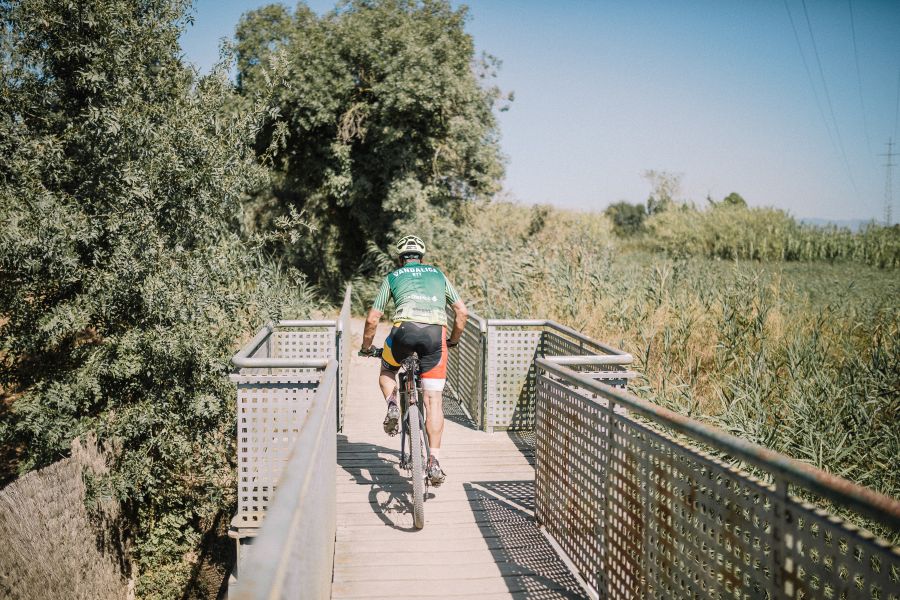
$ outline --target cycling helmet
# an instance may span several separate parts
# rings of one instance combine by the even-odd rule
[[[411,235],[406,235],[399,239],[395,246],[398,257],[406,257],[410,255],[416,255],[420,257],[424,256],[426,250],[425,245],[421,238]]]

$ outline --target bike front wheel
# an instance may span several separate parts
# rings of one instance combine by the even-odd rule
[[[417,404],[411,404],[408,409],[408,423],[409,427],[413,486],[413,507],[414,525],[416,529],[422,529],[424,525],[424,455],[421,431],[421,421]]]

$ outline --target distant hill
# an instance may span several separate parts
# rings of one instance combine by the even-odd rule
[[[841,220],[817,218],[799,218],[798,221],[802,223],[819,227],[823,227],[831,225],[843,228],[847,228],[854,232],[858,231],[867,225],[876,221],[873,219],[851,219]]]

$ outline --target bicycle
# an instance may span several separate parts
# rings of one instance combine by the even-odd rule
[[[402,361],[396,388],[401,412],[401,444],[400,467],[410,472],[413,484],[413,521],[416,529],[422,529],[424,525],[424,501],[429,483],[425,473],[425,467],[430,457],[428,436],[425,424],[424,404],[419,401],[422,396],[421,389],[421,375],[419,359],[417,353],[413,353]],[[383,349],[377,347],[373,354],[360,353],[361,356],[381,358]],[[409,440],[410,452],[406,454],[406,444]]]

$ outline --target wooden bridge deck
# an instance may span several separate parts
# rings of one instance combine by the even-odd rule
[[[466,596],[484,598],[585,598],[581,587],[538,529],[533,518],[533,452],[504,433],[489,434],[473,429],[452,401],[445,399],[446,422],[441,460],[448,481],[438,489],[430,488],[425,505],[426,524],[423,530],[414,530],[409,495],[412,485],[406,473],[398,468],[400,437],[387,437],[382,428],[385,405],[377,388],[378,360],[353,356],[343,432],[338,438],[337,493],[337,530],[332,598],[409,598]],[[363,322],[354,319],[353,348],[358,348]],[[380,346],[389,328],[381,326],[375,343]]]

